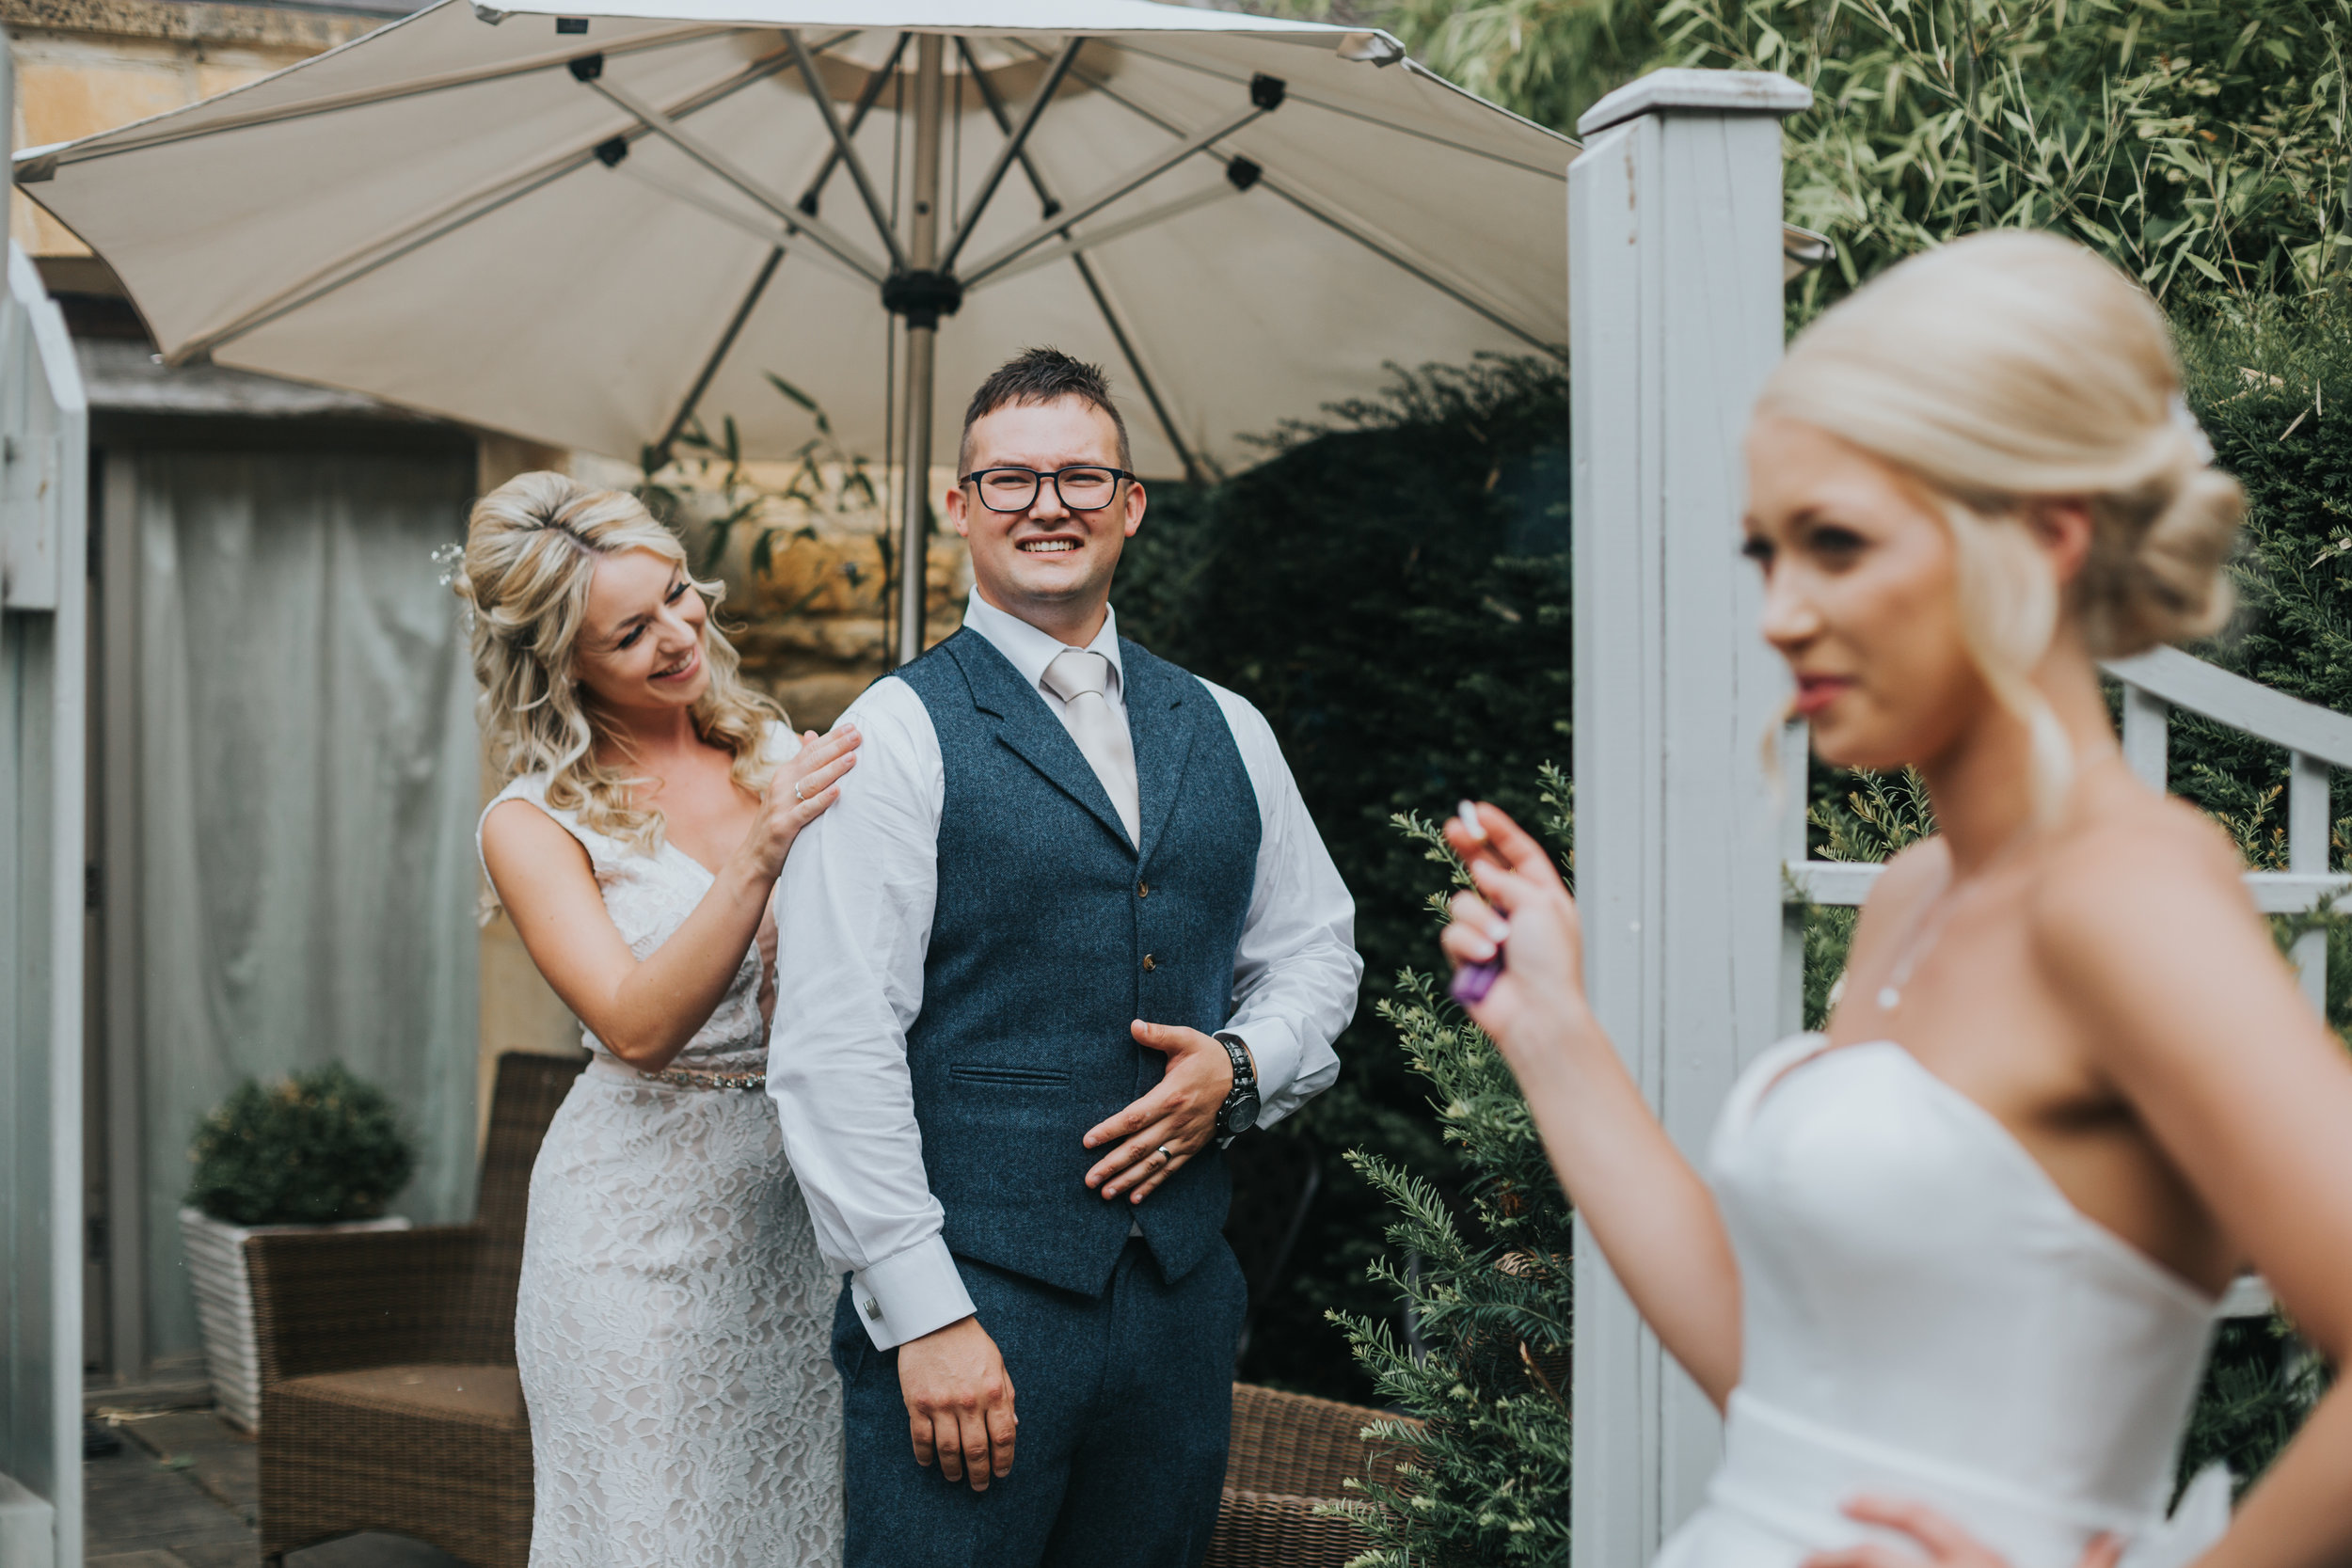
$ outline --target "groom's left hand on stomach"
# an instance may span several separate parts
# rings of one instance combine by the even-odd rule
[[[1168,1055],[1166,1074],[1158,1085],[1117,1115],[1092,1128],[1082,1140],[1086,1148],[1109,1149],[1088,1173],[1085,1181],[1109,1200],[1122,1197],[1136,1204],[1214,1139],[1218,1113],[1233,1084],[1232,1057],[1215,1037],[1195,1029],[1136,1021],[1130,1027],[1136,1042]]]

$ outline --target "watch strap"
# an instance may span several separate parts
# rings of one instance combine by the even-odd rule
[[[1227,1050],[1234,1070],[1233,1087],[1238,1089],[1246,1085],[1254,1091],[1258,1086],[1254,1060],[1245,1042],[1237,1035],[1221,1031],[1214,1036]]]

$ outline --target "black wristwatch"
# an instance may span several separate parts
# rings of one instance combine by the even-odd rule
[[[1215,1037],[1227,1050],[1232,1061],[1233,1075],[1232,1089],[1220,1107],[1216,1120],[1217,1147],[1222,1149],[1242,1133],[1256,1125],[1262,1108],[1252,1057],[1245,1043],[1235,1035],[1221,1032]]]

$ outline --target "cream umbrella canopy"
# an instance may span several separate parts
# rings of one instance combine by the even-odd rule
[[[732,417],[748,456],[787,454],[813,434],[809,411],[774,391],[771,372],[810,393],[850,450],[876,453],[895,415],[907,474],[926,473],[932,436],[990,368],[1039,341],[1107,363],[1128,385],[1137,469],[1164,475],[1245,467],[1256,454],[1243,434],[1377,387],[1390,364],[1462,359],[1483,350],[1565,356],[1565,169],[1575,145],[1429,74],[1386,35],[1131,0],[607,0],[492,8],[443,0],[404,21],[237,91],[111,133],[20,155],[20,185],[112,263],[170,361],[201,359],[338,387],[554,444],[615,454],[666,450],[692,418]],[[906,485],[899,657],[919,649],[925,502]]]

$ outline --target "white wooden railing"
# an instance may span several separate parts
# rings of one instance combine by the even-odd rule
[[[2249,871],[2244,879],[2265,914],[2301,914],[2352,887],[2352,876],[2330,871],[2329,769],[2352,768],[2352,718],[2300,701],[2169,647],[2102,666],[2122,688],[2122,747],[2127,763],[2140,779],[2160,790],[2167,784],[2169,715],[2179,707],[2287,750],[2287,871]],[[1806,858],[1806,746],[1803,726],[1791,726],[1782,744],[1787,916],[1783,935],[1783,1025],[1791,1032],[1802,1024],[1804,911],[1811,905],[1860,906],[1883,867],[1874,863],[1819,861]],[[2327,932],[2315,928],[2297,937],[2291,952],[2304,990],[2315,1007],[2324,1008],[2327,984]],[[2220,1316],[2256,1316],[2269,1311],[2269,1293],[2251,1276],[2238,1282],[2220,1305]]]

